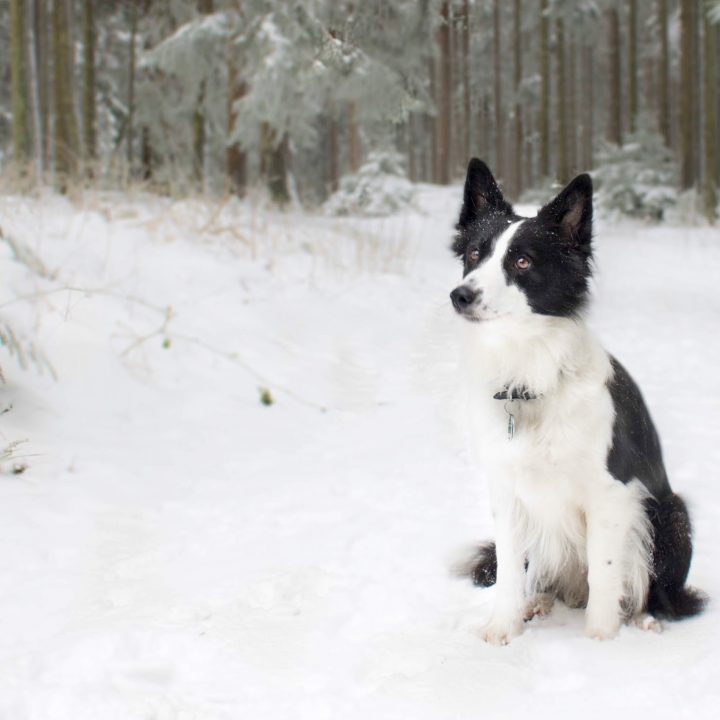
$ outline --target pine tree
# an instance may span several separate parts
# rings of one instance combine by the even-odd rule
[[[439,66],[439,76],[437,85],[439,90],[437,154],[438,153],[436,181],[440,184],[448,184],[450,180],[452,123],[452,89],[449,0],[443,0],[441,7],[441,22],[438,28]]]
[[[628,5],[629,14],[628,21],[628,61],[627,65],[628,81],[628,116],[629,130],[631,134],[636,132],[637,128],[638,106],[638,33],[637,24],[638,11],[637,0],[629,0]]]
[[[202,188],[204,178],[206,135],[205,108],[206,98],[206,85],[207,81],[203,79],[199,86],[195,112],[193,118],[193,159],[194,177],[198,188]],[[198,12],[202,15],[208,15],[214,12],[214,4],[213,0],[198,0]]]
[[[128,168],[128,172],[132,173],[134,158],[134,122],[135,110],[136,56],[138,13],[137,0],[128,0],[127,11],[129,30],[127,75],[128,74],[126,134],[126,157]]]
[[[515,197],[519,196],[523,189],[523,149],[524,145],[523,130],[522,104],[520,100],[520,92],[523,71],[522,64],[521,13],[521,0],[514,0],[513,11],[513,36],[514,58],[514,91],[515,95],[514,110],[514,155],[513,190]]]
[[[607,104],[608,111],[607,130],[606,134],[608,141],[617,145],[622,145],[621,79],[620,36],[620,20],[617,6],[612,6],[607,12],[608,32],[608,51],[609,73],[608,99]]]
[[[494,0],[493,9],[493,62],[494,72],[495,144],[495,158],[496,172],[499,178],[505,179],[507,175],[505,164],[505,150],[504,119],[502,70],[501,7],[501,0]]]
[[[33,0],[33,52],[36,75],[35,82],[36,111],[38,115],[39,124],[37,143],[39,150],[40,169],[46,172],[51,166],[50,151],[50,119],[51,111],[50,64],[51,48],[49,26],[48,0]]]
[[[279,137],[277,132],[269,123],[265,122],[261,124],[260,139],[260,171],[272,198],[277,204],[285,204],[289,199],[289,192],[287,182],[287,169],[286,165],[287,149],[287,136]]]
[[[582,170],[587,171],[594,167],[594,145],[595,137],[594,124],[595,102],[594,82],[595,70],[594,47],[590,42],[582,47],[582,72],[583,80],[581,96],[582,100],[580,112],[583,116],[582,127],[581,146],[583,150],[582,163]]]
[[[94,0],[83,0],[82,30],[83,38],[83,126],[85,156],[90,161],[95,160],[97,154],[96,139],[96,99],[95,44]]]
[[[567,87],[566,92],[567,126],[568,179],[577,173],[577,136],[576,93],[578,53],[573,31],[573,22],[567,27],[569,35],[567,53]]]
[[[550,100],[550,62],[548,4],[547,0],[540,0],[540,56],[539,60],[540,70],[540,102],[538,120],[539,144],[539,174],[542,179],[547,179],[550,175],[549,132]]]
[[[362,158],[360,138],[357,120],[356,104],[353,100],[347,103],[347,121],[348,144],[348,161],[350,172],[353,173],[358,171],[360,167]]]
[[[706,10],[703,14],[704,99],[704,171],[703,194],[705,216],[712,225],[717,220],[718,191],[718,166],[717,162],[718,142],[718,108],[717,37],[716,28],[712,23]]]
[[[41,115],[40,84],[36,51],[37,46],[35,37],[36,25],[36,1],[32,0],[25,5],[28,14],[25,19],[26,29],[29,35],[30,46],[27,54],[28,70],[28,93],[32,123],[33,154],[35,159],[36,177],[41,180],[43,173],[43,160],[42,135],[43,129]]]
[[[227,146],[226,160],[231,189],[237,195],[241,197],[245,194],[247,185],[247,154],[237,141],[229,140]],[[231,44],[229,52],[228,67],[228,127],[231,134],[237,120],[236,103],[241,100],[246,91],[246,83],[240,76],[238,69],[238,59],[235,50]]]
[[[695,42],[696,38],[695,25],[694,0],[680,0],[681,49],[681,68],[680,87],[681,91],[680,106],[680,125],[681,187],[685,190],[694,186],[696,177],[696,163],[693,138],[693,114],[694,110],[693,93],[693,87],[695,83]]]
[[[472,148],[471,139],[472,135],[471,122],[471,92],[470,69],[470,11],[469,0],[463,0],[462,19],[462,70],[463,92],[463,111],[464,139],[463,162],[466,163],[472,154]]]
[[[566,67],[565,56],[565,39],[564,20],[561,15],[556,22],[556,48],[557,114],[558,137],[557,144],[557,180],[563,184],[569,182],[568,151],[568,137],[566,89],[565,71]]]
[[[12,130],[15,160],[21,172],[26,172],[31,154],[31,144],[29,106],[29,89],[27,71],[25,8],[23,0],[11,0],[10,6],[11,18],[11,84],[12,106]]]
[[[55,154],[55,175],[58,188],[62,191],[67,190],[68,181],[76,177],[79,155],[79,141],[75,109],[72,76],[70,62],[71,35],[68,20],[68,9],[66,0],[53,0],[53,64],[54,80],[53,84],[54,102]]]
[[[657,0],[656,9],[660,39],[660,50],[658,60],[658,126],[667,146],[672,148],[669,98],[669,73],[670,61],[668,27],[668,13],[667,0]]]

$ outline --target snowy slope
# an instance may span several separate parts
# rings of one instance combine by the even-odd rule
[[[32,247],[55,277],[41,280],[3,250],[2,317],[35,332],[60,378],[20,371],[5,354],[0,360],[8,382],[0,391],[13,410],[0,419],[5,442],[27,437],[28,473],[0,476],[0,718],[11,720],[363,718],[594,717],[715,717],[719,700],[720,635],[715,604],[701,618],[667,627],[661,636],[625,627],[617,640],[601,644],[582,637],[582,614],[560,606],[505,649],[485,646],[476,633],[488,615],[494,594],[451,577],[448,569],[460,549],[492,532],[482,479],[470,464],[453,417],[453,364],[458,326],[446,298],[460,271],[447,251],[460,191],[424,188],[416,210],[385,220],[342,220],[268,212],[256,207],[92,195],[73,206],[61,198],[0,198],[0,226]],[[592,324],[642,386],[662,435],[673,486],[689,500],[697,531],[691,582],[719,598],[720,438],[720,238],[716,230],[630,226],[598,228],[597,297]],[[268,407],[259,402],[258,386],[269,387],[276,402]]]

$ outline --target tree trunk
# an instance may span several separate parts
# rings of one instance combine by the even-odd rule
[[[549,134],[550,90],[549,74],[550,70],[549,25],[547,14],[548,6],[548,0],[540,0],[540,78],[541,82],[540,89],[540,104],[538,118],[539,148],[539,164],[538,171],[542,181],[550,177]]]
[[[36,53],[37,49],[35,31],[36,26],[35,21],[36,4],[33,0],[26,5],[29,15],[25,18],[26,30],[29,35],[29,52],[27,53],[28,63],[29,83],[28,88],[32,119],[32,145],[35,162],[35,176],[39,180],[43,177],[42,127],[40,97],[40,85]]]
[[[230,141],[227,146],[226,155],[227,171],[230,183],[231,191],[239,197],[243,197],[247,189],[247,155],[238,142]],[[247,86],[245,82],[239,78],[237,60],[231,46],[228,64],[228,80],[229,84],[228,101],[228,133],[233,134],[237,119],[237,111],[234,105],[246,94]]]
[[[128,5],[130,31],[129,38],[128,83],[128,88],[126,134],[126,156],[128,168],[128,173],[132,173],[133,157],[135,94],[136,54],[137,14],[137,0],[129,0]]]
[[[94,4],[94,0],[83,0],[82,30],[83,35],[83,123],[85,158],[91,162],[95,160],[97,151],[96,144],[96,106],[95,49]]]
[[[410,112],[406,125],[406,140],[408,163],[408,176],[411,182],[418,182],[416,151],[415,115],[416,114]]]
[[[637,0],[629,0],[628,4],[629,8],[628,27],[628,120],[630,133],[635,133],[637,129],[638,101],[638,62],[637,57],[638,41],[637,18],[638,11]]]
[[[195,182],[197,190],[202,191],[203,190],[205,149],[206,137],[204,113],[205,95],[205,82],[203,79],[200,84],[195,110],[192,123],[193,147],[193,178]]]
[[[703,16],[704,93],[704,179],[703,188],[704,208],[706,217],[710,223],[714,224],[717,218],[717,210],[718,198],[717,194],[718,182],[717,151],[717,120],[718,93],[716,28],[708,19],[707,9],[704,9]]]
[[[265,181],[273,201],[279,204],[285,204],[289,199],[289,193],[287,183],[286,158],[287,142],[285,138],[278,143],[276,131],[267,123],[261,123],[260,149],[261,153],[260,164],[261,174]]]
[[[148,126],[143,126],[141,132],[141,155],[140,159],[141,165],[141,177],[146,183],[152,179],[154,163],[150,132]]]
[[[37,76],[36,93],[36,104],[40,122],[39,139],[41,166],[43,171],[47,171],[51,166],[50,149],[50,117],[51,111],[49,62],[50,58],[50,48],[47,0],[34,0],[34,53]]]
[[[619,11],[615,8],[611,8],[608,12],[608,45],[609,67],[609,81],[607,107],[608,107],[607,140],[618,145],[622,144],[621,85],[620,28]]]
[[[680,126],[681,188],[686,189],[692,188],[695,182],[696,173],[693,136],[693,86],[696,81],[693,43],[695,39],[694,27],[694,0],[681,0],[680,5],[681,52],[680,85],[681,92],[680,103]]]
[[[524,119],[524,128],[525,136],[523,148],[524,160],[523,180],[522,184],[523,188],[530,188],[535,186],[535,157],[536,151],[534,139],[536,135],[536,128],[534,125],[534,119],[532,113],[528,112]]]
[[[450,183],[452,106],[451,101],[451,85],[452,81],[451,66],[449,0],[443,0],[441,11],[442,22],[438,30],[438,42],[440,53],[440,71],[438,81],[439,97],[440,101],[438,112],[437,165],[437,183],[444,185]]]
[[[557,115],[558,134],[557,145],[557,180],[562,184],[568,183],[569,177],[568,158],[567,113],[565,67],[564,19],[560,18],[556,22],[556,47]]]
[[[347,121],[348,143],[348,160],[351,172],[354,173],[359,170],[361,163],[361,149],[358,125],[356,118],[356,106],[354,101],[350,101],[347,106]]]
[[[458,91],[457,78],[462,74],[459,70],[462,61],[460,36],[462,19],[451,1],[450,8],[450,75],[452,80],[451,91],[451,125],[450,147],[449,178],[454,176],[463,154],[464,136],[462,102],[458,102]]]
[[[202,191],[204,182],[204,173],[206,138],[205,112],[206,94],[206,82],[204,79],[200,82],[195,112],[193,116],[193,176],[197,189]],[[198,0],[198,12],[204,15],[211,14],[214,10],[214,0]]]
[[[462,23],[462,37],[463,101],[464,139],[463,164],[467,164],[472,154],[471,115],[470,49],[470,15],[469,0],[463,0]]]
[[[592,44],[588,44],[583,47],[583,70],[584,78],[583,89],[580,95],[583,99],[581,112],[584,112],[582,149],[583,147],[583,171],[590,171],[594,165],[594,106],[595,102],[594,93],[594,50]]]
[[[26,34],[25,15],[25,5],[24,0],[11,0],[10,6],[11,28],[10,36],[11,42],[11,90],[12,130],[15,162],[19,171],[23,174],[27,173],[32,148],[30,131],[29,96],[29,88],[27,72]]]
[[[669,71],[670,63],[668,31],[668,15],[667,0],[657,0],[657,9],[658,26],[660,37],[660,47],[659,66],[657,75],[658,91],[658,126],[667,146],[672,148],[669,101]]]
[[[434,114],[431,118],[430,122],[431,128],[431,174],[433,183],[439,182],[438,178],[439,174],[439,123],[440,105],[437,74],[437,64],[434,57],[429,58],[430,94],[434,105]]]
[[[523,191],[523,149],[524,145],[522,107],[519,96],[522,79],[522,49],[521,26],[521,0],[514,0],[513,13],[514,74],[514,91],[515,95],[514,110],[513,174],[513,192],[516,199]]]
[[[338,133],[338,125],[335,104],[331,100],[328,114],[329,136],[328,159],[329,189],[330,193],[334,193],[338,190],[340,173],[339,166]]]
[[[576,96],[578,52],[576,44],[572,36],[572,24],[569,31],[567,74],[567,79],[566,102],[567,112],[566,116],[567,122],[566,126],[568,137],[567,145],[568,153],[568,177],[572,177],[576,174],[578,165],[577,152],[577,128],[578,124]]]
[[[68,182],[76,176],[79,154],[79,141],[73,94],[73,85],[69,61],[71,41],[67,15],[67,6],[65,0],[53,0],[53,51],[55,124],[55,175],[58,188],[62,193],[67,190]]]
[[[491,155],[492,141],[492,137],[490,117],[491,113],[490,103],[488,94],[484,94],[482,98],[482,105],[481,114],[482,124],[481,128],[483,152],[482,154],[489,159]]]
[[[506,175],[504,148],[504,119],[502,95],[502,64],[501,59],[502,55],[501,38],[501,0],[494,0],[493,7],[493,29],[494,81],[495,129],[495,143],[496,153],[495,170],[499,178],[504,179]]]

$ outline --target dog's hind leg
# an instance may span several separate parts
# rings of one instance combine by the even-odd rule
[[[532,596],[527,601],[525,606],[524,619],[527,622],[538,616],[542,617],[550,614],[556,597],[554,593],[544,592]]]
[[[662,632],[662,625],[654,616],[648,613],[642,613],[635,616],[633,620],[634,624],[639,628],[643,630],[658,633]]]
[[[706,603],[706,597],[698,591],[685,585],[690,565],[692,553],[691,524],[685,504],[679,496],[672,494],[661,501],[651,498],[646,501],[646,511],[653,528],[653,543],[652,576],[646,611],[652,614],[670,619],[679,619],[692,616],[700,612]]]

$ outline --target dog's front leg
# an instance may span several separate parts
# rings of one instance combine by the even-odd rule
[[[587,549],[589,594],[586,615],[586,635],[599,640],[613,638],[617,633],[622,622],[621,603],[623,592],[623,571],[628,533],[628,528],[621,513],[609,503],[615,493],[607,493],[603,496],[596,498],[586,510],[587,528]]]
[[[506,497],[499,503],[495,503],[496,542],[497,560],[497,576],[495,604],[491,619],[481,632],[481,638],[494,645],[506,645],[523,631],[525,573],[524,554],[518,543],[515,512],[512,498]]]

